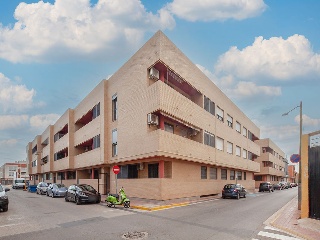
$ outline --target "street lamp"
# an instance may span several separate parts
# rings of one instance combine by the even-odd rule
[[[298,187],[298,209],[301,210],[301,173],[302,175],[301,168],[301,151],[302,151],[301,147],[302,141],[301,143],[302,137],[302,101],[300,101],[300,105],[283,114],[282,115],[282,116],[286,116],[292,111],[297,108],[300,108],[300,135],[299,154],[300,158],[299,165],[299,170]]]

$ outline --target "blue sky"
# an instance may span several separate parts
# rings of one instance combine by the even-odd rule
[[[320,129],[319,93],[320,89],[320,1],[278,0],[220,0],[204,1],[176,0],[170,1],[156,0],[66,0],[36,1],[0,0],[0,166],[6,162],[12,162],[26,159],[26,145],[45,130],[48,125],[53,123],[69,108],[73,108],[103,79],[107,78],[121,67],[157,30],[161,30],[261,129],[261,138],[269,138],[282,149],[289,158],[291,154],[298,153],[299,143],[299,107],[282,118],[282,114],[303,103],[303,133],[309,133]]]

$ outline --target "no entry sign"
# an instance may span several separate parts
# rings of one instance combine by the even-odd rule
[[[120,170],[119,166],[115,165],[114,167],[113,165],[113,172],[117,175],[120,171]]]

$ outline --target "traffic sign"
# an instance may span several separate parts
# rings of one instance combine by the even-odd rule
[[[300,161],[300,155],[298,154],[292,154],[290,158],[290,161],[293,163],[299,163]]]
[[[116,175],[121,172],[120,171],[120,170],[119,166],[115,165],[114,167],[113,165],[113,171]]]

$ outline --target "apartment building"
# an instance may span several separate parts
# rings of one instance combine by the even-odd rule
[[[0,167],[0,183],[4,185],[10,185],[13,183],[13,179],[16,178],[22,178],[29,179],[29,175],[26,161],[15,161],[17,162],[7,163],[6,163]]]
[[[295,166],[293,165],[289,165],[288,168],[288,182],[293,183],[298,183],[297,178],[297,172],[295,170]]]
[[[265,181],[273,183],[277,183],[281,181],[287,181],[288,175],[288,161],[285,156],[284,152],[274,143],[268,138],[266,139],[262,139],[254,141],[261,147],[261,155],[257,157],[256,161],[260,163],[260,172],[255,174],[256,188],[258,188],[261,182],[265,182]]]
[[[254,173],[260,173],[260,163],[256,161],[260,153],[260,146],[255,142],[260,136],[260,130],[227,96],[160,31],[159,31],[115,73],[107,80],[102,80],[79,104],[75,109],[68,109],[55,124],[50,126],[41,134],[28,144],[27,149],[30,175],[35,184],[40,181],[71,183],[90,183],[103,194],[110,191],[115,192],[116,186],[123,186],[129,196],[160,200],[216,194],[220,193],[224,183],[241,183],[248,189],[255,189]],[[116,176],[111,169],[117,164],[120,168],[120,173]]]

